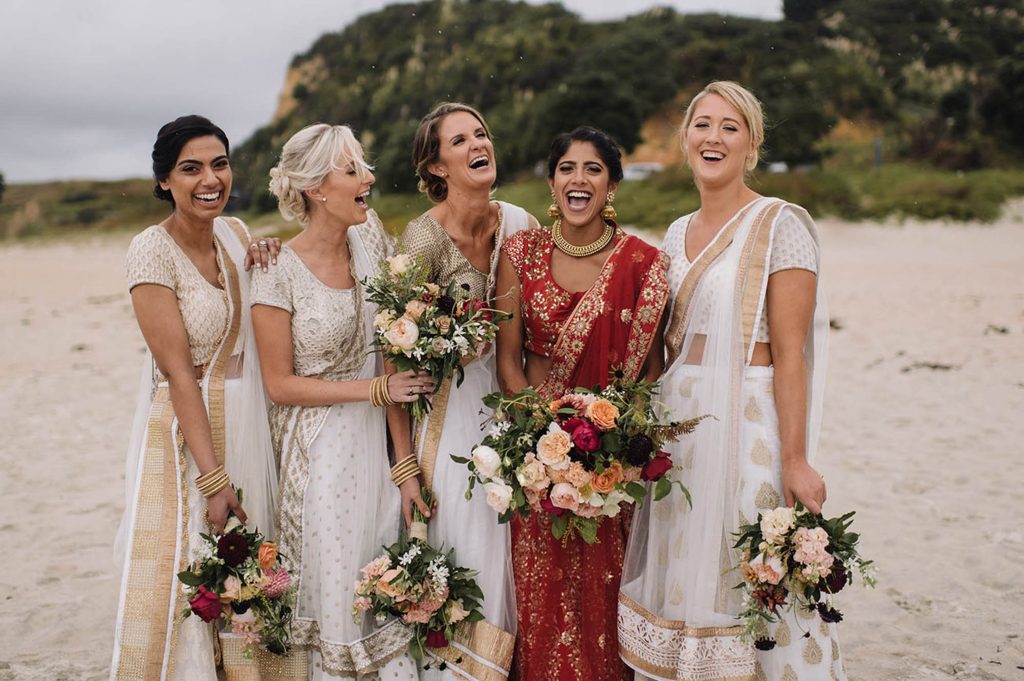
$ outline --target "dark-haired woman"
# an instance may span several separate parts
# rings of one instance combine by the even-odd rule
[[[276,494],[275,469],[266,414],[266,404],[250,322],[246,254],[264,251],[267,244],[253,243],[242,221],[220,217],[233,184],[227,137],[221,129],[202,116],[184,116],[162,127],[153,149],[154,194],[172,205],[171,215],[133,238],[127,256],[128,285],[138,322],[149,349],[141,383],[126,469],[126,508],[116,547],[123,570],[111,673],[111,679],[170,679],[215,681],[214,628],[196,616],[182,617],[186,604],[177,574],[199,555],[205,544],[200,533],[219,532],[236,519],[273,537],[272,510]],[[225,638],[224,663],[229,665],[238,640]],[[233,488],[244,489],[244,511]]]
[[[611,372],[620,370],[627,379],[656,378],[662,369],[661,320],[667,297],[667,256],[638,238],[623,233],[614,222],[613,193],[622,177],[621,152],[613,140],[597,129],[582,127],[555,139],[548,161],[548,180],[555,202],[552,211],[558,216],[551,227],[514,234],[503,246],[498,271],[498,306],[515,315],[500,328],[497,344],[498,378],[504,392],[513,394],[531,385],[551,400],[578,386],[606,386]],[[519,680],[609,681],[631,678],[632,674],[619,660],[616,632],[616,606],[630,511],[624,508],[618,517],[602,519],[596,544],[587,544],[576,535],[562,542],[552,536],[550,518],[540,514],[513,518],[511,531],[519,633],[516,646],[516,666]]]
[[[482,611],[486,619],[464,628],[449,647],[431,650],[448,661],[446,671],[435,664],[420,673],[423,680],[458,679],[485,681],[507,677],[511,660],[516,621],[508,553],[509,540],[507,525],[497,525],[482,493],[465,502],[466,469],[449,458],[452,452],[466,456],[480,440],[482,396],[497,390],[493,349],[465,365],[465,379],[459,387],[446,380],[432,400],[432,412],[418,428],[417,451],[424,480],[434,490],[438,503],[429,527],[431,541],[455,548],[458,563],[478,571],[477,581],[484,594]],[[436,205],[407,225],[402,247],[428,268],[431,280],[443,286],[453,282],[467,286],[473,296],[489,302],[493,298],[498,248],[512,234],[537,222],[522,208],[489,198],[496,179],[496,161],[490,132],[481,114],[467,105],[449,102],[439,105],[422,119],[414,141],[413,157],[421,188]]]

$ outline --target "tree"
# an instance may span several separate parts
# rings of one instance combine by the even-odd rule
[[[2,198],[6,187],[4,177],[2,173],[0,173],[0,202],[2,202]]]

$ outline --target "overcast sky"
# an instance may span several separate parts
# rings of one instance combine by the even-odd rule
[[[160,125],[183,113],[203,113],[222,126],[233,143],[240,143],[272,116],[291,57],[307,49],[324,32],[339,30],[360,15],[377,10],[394,0],[31,0],[0,0],[0,169],[9,183],[78,178],[116,178],[148,176],[152,141]],[[781,0],[565,0],[562,4],[589,19],[620,18],[657,5],[670,5],[683,12],[713,11],[775,19],[781,17]]]

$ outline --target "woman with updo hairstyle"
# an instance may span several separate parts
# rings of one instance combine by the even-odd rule
[[[184,681],[216,681],[218,673],[215,662],[214,628],[195,615],[186,617],[185,586],[175,576],[208,548],[201,534],[222,533],[231,515],[270,538],[274,533],[272,508],[276,495],[276,471],[266,413],[266,403],[249,313],[249,267],[254,256],[263,268],[277,251],[276,239],[253,241],[241,220],[221,217],[232,187],[228,139],[222,130],[203,116],[180,116],[160,129],[152,154],[156,197],[171,204],[170,216],[133,237],[127,256],[127,279],[133,306],[147,348],[126,465],[126,504],[115,550],[123,570],[110,679],[176,679]],[[247,673],[253,663],[241,659],[241,638],[221,633],[225,670],[233,674],[232,659]],[[234,488],[244,491],[244,508]]]
[[[585,125],[555,138],[548,157],[548,182],[552,195],[552,226],[518,233],[504,244],[498,269],[498,308],[512,313],[513,318],[500,327],[497,342],[498,379],[504,392],[512,395],[530,386],[551,401],[578,387],[606,387],[616,373],[626,381],[658,378],[662,364],[660,324],[667,294],[667,258],[656,248],[621,230],[615,221],[614,192],[622,178],[621,150],[605,132]],[[600,519],[596,543],[588,544],[574,531],[557,540],[552,533],[552,500],[544,493],[526,492],[533,511],[526,517],[514,515],[511,522],[512,552],[519,626],[516,654],[517,678],[526,681],[569,680],[619,681],[633,675],[619,660],[616,636],[616,611],[620,576],[632,507],[623,500],[618,516]],[[567,474],[590,476],[577,461]],[[583,503],[575,512],[601,511]]]
[[[819,513],[826,499],[826,484],[812,465],[821,423],[828,323],[822,280],[818,230],[805,209],[776,198],[760,196],[747,185],[746,176],[756,166],[764,136],[762,105],[750,91],[732,81],[711,82],[690,101],[680,132],[681,143],[700,195],[700,209],[671,223],[662,246],[671,258],[669,318],[665,334],[667,364],[659,396],[676,420],[711,414],[692,434],[665,447],[679,466],[668,474],[694,492],[691,507],[680,494],[645,503],[636,514],[623,575],[619,617],[620,654],[642,676],[657,679],[757,678],[773,681],[845,679],[836,626],[813,612],[783,609],[780,621],[755,631],[757,646],[741,639],[737,616],[743,609],[739,552],[734,547],[739,526],[758,521],[759,514],[800,501],[810,512]]]
[[[477,571],[476,581],[483,591],[482,611],[486,620],[463,627],[447,648],[427,648],[436,659],[422,673],[423,679],[494,679],[508,676],[513,651],[516,622],[508,550],[508,527],[497,524],[481,493],[466,502],[466,467],[452,461],[449,454],[467,455],[480,439],[482,397],[497,390],[492,347],[478,357],[465,357],[462,385],[446,380],[433,397],[431,411],[421,423],[415,424],[417,454],[424,483],[433,490],[437,503],[428,531],[432,545],[454,547],[459,564]],[[468,290],[471,296],[492,306],[499,248],[509,236],[538,223],[523,208],[491,199],[491,193],[497,178],[497,162],[491,134],[480,112],[464,104],[445,101],[422,118],[415,136],[412,159],[421,189],[435,205],[407,225],[400,246],[426,268],[430,281],[444,287],[454,283]],[[485,678],[479,675],[485,666],[489,670]]]
[[[399,403],[412,401],[433,389],[432,379],[411,371],[387,374],[380,353],[371,351],[376,306],[366,300],[361,281],[376,275],[379,264],[392,253],[392,245],[368,200],[375,177],[349,127],[319,123],[300,130],[284,144],[279,163],[271,170],[270,191],[278,198],[280,213],[305,228],[281,249],[276,269],[257,273],[252,282],[252,314],[268,393],[271,399],[270,418],[275,452],[280,462],[279,550],[290,559],[298,594],[291,631],[296,650],[289,660],[290,676],[313,679],[348,678],[416,679],[416,664],[406,653],[411,633],[398,619],[378,626],[370,613],[353,622],[353,587],[360,570],[398,537],[401,499],[421,501],[416,478],[402,483],[401,493],[390,483],[387,429],[389,423],[398,462],[412,456],[406,415]]]

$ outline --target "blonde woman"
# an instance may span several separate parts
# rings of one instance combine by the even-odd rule
[[[701,196],[700,209],[672,223],[662,246],[669,255],[669,320],[665,336],[668,362],[660,395],[675,417],[686,418],[706,413],[715,416],[672,447],[672,459],[681,465],[674,474],[694,493],[692,509],[679,494],[641,507],[637,513],[624,568],[619,607],[619,640],[622,659],[647,678],[687,681],[711,678],[789,680],[845,679],[835,624],[826,624],[815,613],[787,616],[767,633],[778,641],[774,650],[762,651],[739,639],[736,616],[741,610],[734,534],[740,524],[756,520],[758,513],[798,500],[817,513],[826,499],[825,482],[811,466],[820,427],[828,326],[822,283],[818,232],[806,210],[782,200],[760,196],[746,184],[746,174],[756,166],[764,135],[762,104],[747,90],[733,82],[712,82],[690,102],[681,130],[681,142]]]
[[[431,413],[417,428],[417,452],[423,475],[439,500],[428,529],[433,544],[454,547],[459,564],[478,571],[476,579],[484,594],[482,611],[486,619],[467,628],[446,648],[427,650],[446,659],[448,670],[441,670],[437,660],[421,673],[424,679],[465,679],[487,681],[508,676],[515,633],[515,617],[507,525],[499,525],[481,493],[466,502],[466,468],[450,460],[451,453],[467,456],[481,438],[482,396],[497,390],[493,348],[465,365],[465,379],[459,387],[447,380],[433,400]],[[497,177],[497,163],[490,131],[481,113],[464,104],[445,102],[422,118],[414,140],[413,160],[421,189],[435,205],[408,224],[401,247],[428,268],[431,280],[445,287],[452,282],[467,287],[474,297],[490,302],[494,295],[499,248],[510,235],[537,222],[521,207],[491,199],[490,194]]]
[[[353,588],[361,567],[381,553],[381,546],[398,538],[400,498],[389,473],[385,416],[402,430],[394,434],[398,461],[411,457],[406,420],[400,404],[432,389],[431,379],[410,372],[386,375],[379,355],[370,351],[374,307],[364,299],[360,280],[373,275],[382,259],[391,254],[389,239],[367,202],[374,177],[350,128],[317,123],[298,132],[284,145],[279,164],[271,170],[270,190],[277,196],[282,215],[303,225],[305,229],[281,249],[276,270],[257,273],[252,282],[252,314],[268,393],[274,404],[269,412],[275,449],[280,461],[279,543],[281,552],[291,560],[299,594],[292,631],[298,653],[289,660],[292,675],[310,679],[351,678],[417,679],[416,664],[406,653],[410,632],[397,620],[379,627],[367,616],[359,625],[352,620]],[[403,482],[403,493],[418,497],[418,481]]]

